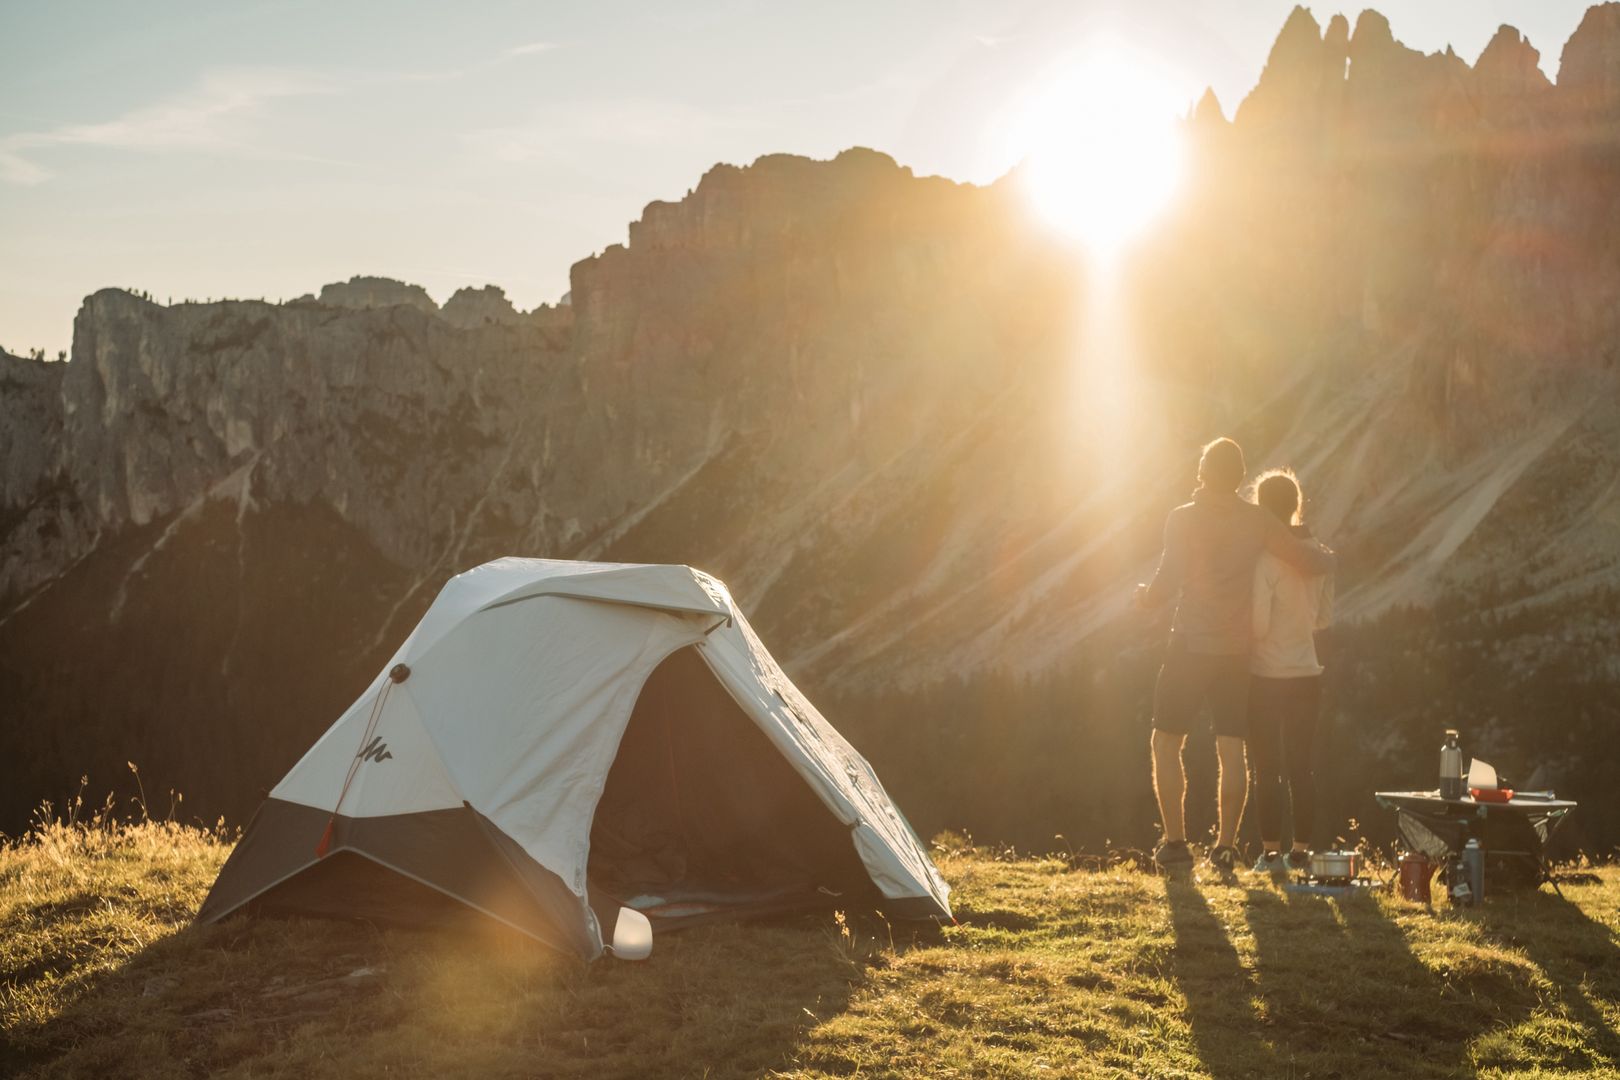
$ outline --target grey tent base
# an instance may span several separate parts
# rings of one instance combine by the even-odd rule
[[[553,874],[471,807],[368,818],[337,816],[331,846],[323,859],[315,853],[331,815],[321,809],[270,798],[259,809],[198,913],[197,921],[210,924],[241,908],[271,914],[336,915],[402,924],[435,925],[443,921],[447,900],[475,910],[548,945],[590,959],[599,952],[591,919],[603,919],[610,935],[617,907],[599,918]],[[400,876],[415,885],[401,885]]]
[[[471,807],[370,818],[337,817],[331,846],[323,858],[315,852],[331,816],[324,810],[272,798],[261,805],[196,916],[199,923],[214,923],[234,913],[357,919],[404,927],[439,928],[484,916],[550,946],[591,960],[599,953],[588,918],[610,936],[621,900],[600,888],[590,889],[590,912],[564,884]],[[932,897],[884,899],[863,888],[852,894],[792,890],[727,898],[716,904],[685,902],[676,897],[662,910],[643,910],[663,932],[736,916],[778,916],[854,903],[900,919],[950,919]]]

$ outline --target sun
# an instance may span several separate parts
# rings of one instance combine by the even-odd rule
[[[1024,159],[1023,182],[1034,208],[1058,230],[1084,244],[1096,257],[1111,259],[1168,207],[1178,191],[1185,159],[1180,117],[1186,103],[1175,81],[1158,64],[1112,39],[1102,40],[1064,62],[1037,86],[1012,127],[1015,152]]]

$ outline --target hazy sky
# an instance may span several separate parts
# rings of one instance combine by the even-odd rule
[[[919,172],[989,182],[1013,164],[1004,134],[1035,79],[1104,31],[1159,59],[1188,101],[1212,84],[1229,113],[1255,81],[1290,0],[1171,0],[1161,3],[1039,3],[1010,0],[626,3],[207,2],[86,3],[76,0],[0,0],[0,343],[12,351],[67,348],[79,299],[108,284],[148,290],[156,297],[292,297],[361,272],[420,282],[441,302],[460,285],[500,284],[522,309],[562,295],[571,263],[622,239],[647,201],[680,198],[715,161],[742,163],[776,150],[825,157],[854,144],[882,149]],[[1471,63],[1500,23],[1517,25],[1540,50],[1549,76],[1586,5],[1565,0],[1388,0],[1379,4],[1403,42],[1430,52],[1450,44]],[[1359,6],[1309,4],[1319,21]]]

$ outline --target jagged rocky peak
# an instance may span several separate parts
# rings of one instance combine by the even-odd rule
[[[1322,38],[1322,29],[1310,11],[1302,5],[1296,5],[1289,14],[1274,43],[1265,68],[1285,68],[1302,62],[1302,66],[1313,66]]]
[[[1520,31],[1504,23],[1487,45],[1474,65],[1476,80],[1481,88],[1493,93],[1526,93],[1549,89],[1552,84],[1540,67],[1540,53]]]
[[[915,233],[919,222],[940,220],[941,204],[984,189],[938,177],[918,178],[885,153],[854,147],[827,161],[789,154],[766,155],[747,166],[717,164],[680,201],[648,203],[640,219],[629,226],[628,244],[615,244],[571,267],[569,296],[578,325],[589,338],[609,308],[625,318],[625,308],[614,306],[668,260],[741,258],[759,261],[779,276],[790,272],[791,261],[782,248],[826,247],[857,236],[874,246],[880,237]]]
[[[1364,53],[1401,47],[1395,38],[1388,18],[1378,11],[1369,8],[1362,11],[1357,17],[1351,40],[1352,49]]]
[[[1207,87],[1195,105],[1190,118],[1195,127],[1225,127],[1228,123],[1221,105],[1212,87]]]
[[[869,195],[885,183],[905,183],[913,173],[886,154],[859,146],[842,152],[829,162],[791,154],[766,154],[747,167],[720,163],[709,170],[687,196],[678,202],[656,201],[647,205],[640,220],[629,225],[629,249],[650,250],[677,247],[735,247],[757,238],[745,221],[780,232],[790,232],[806,219],[822,214],[828,205],[843,202],[856,195]]]
[[[397,306],[410,306],[429,313],[439,313],[439,307],[421,286],[381,277],[355,276],[346,282],[324,285],[319,296],[319,302],[328,306],[363,309]]]
[[[486,285],[480,288],[466,287],[459,289],[447,300],[440,313],[446,321],[458,327],[467,328],[489,324],[513,324],[519,322],[522,317],[508,299],[502,288],[494,285]]]
[[[147,295],[119,287],[104,287],[84,298],[83,305],[90,309],[103,312],[126,311],[141,311],[158,305]],[[187,304],[193,301],[182,301]]]
[[[1376,140],[1429,139],[1441,132],[1468,137],[1480,123],[1479,82],[1469,65],[1451,49],[1426,54],[1397,41],[1385,16],[1370,10],[1360,14],[1351,37],[1346,92],[1346,120],[1369,153]]]
[[[1408,47],[1396,39],[1387,16],[1368,8],[1359,14],[1349,41],[1347,81],[1365,89],[1400,91],[1399,81],[1413,77],[1417,66],[1425,60],[1424,53]],[[1443,61],[1446,54],[1435,54],[1433,59]]]
[[[1540,54],[1516,28],[1503,25],[1472,68],[1450,48],[1429,55],[1400,43],[1385,15],[1369,8],[1358,15],[1353,31],[1344,16],[1336,13],[1323,30],[1304,7],[1295,7],[1279,33],[1257,85],[1239,107],[1233,121],[1247,132],[1324,135],[1342,119],[1362,127],[1469,127],[1475,118],[1482,94],[1497,108],[1501,99],[1517,100],[1552,87],[1540,66]],[[1592,9],[1564,55],[1578,54],[1574,79],[1609,80],[1609,88],[1596,94],[1605,101],[1620,100],[1620,2]]]
[[[1323,34],[1323,44],[1330,55],[1342,60],[1348,58],[1350,35],[1350,27],[1347,18],[1341,13],[1335,13],[1331,18]]]
[[[1582,107],[1610,114],[1620,113],[1620,2],[1609,2],[1590,7],[1562,51],[1558,80],[1558,88],[1575,96]]]
[[[1308,10],[1296,5],[1276,39],[1255,88],[1241,104],[1233,120],[1252,129],[1285,123],[1317,126],[1321,110],[1333,104],[1345,78],[1345,63],[1348,52],[1348,27],[1342,16],[1335,16],[1325,33]]]

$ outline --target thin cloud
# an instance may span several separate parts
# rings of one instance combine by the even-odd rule
[[[15,185],[39,184],[54,174],[36,158],[55,147],[85,146],[142,151],[176,149],[276,156],[242,141],[242,121],[272,100],[336,92],[338,86],[334,81],[306,72],[277,69],[230,69],[206,74],[194,90],[163,102],[133,110],[112,120],[99,123],[62,125],[48,130],[22,132],[0,138],[0,179]]]
[[[237,154],[245,156],[321,160],[250,145],[242,134],[245,123],[272,101],[397,84],[452,82],[515,59],[561,49],[561,43],[538,40],[508,48],[472,66],[436,70],[325,75],[301,70],[266,68],[227,69],[206,73],[195,88],[181,95],[130,111],[107,122],[67,125],[0,136],[0,182],[21,186],[37,185],[55,175],[40,159],[59,147],[84,146],[143,151],[172,149]]]
[[[676,102],[645,99],[629,99],[577,103],[540,109],[530,122],[521,125],[473,130],[463,138],[476,151],[500,161],[511,162],[568,156],[581,145],[612,145],[643,148],[686,145],[714,133],[759,127],[757,120],[732,112],[716,112]]]
[[[501,55],[506,58],[513,58],[537,54],[554,50],[560,47],[558,43],[547,41],[537,41],[505,49]]]
[[[400,83],[429,83],[457,81],[499,67],[519,58],[541,54],[564,48],[561,43],[541,40],[508,48],[476,62],[460,66],[438,69],[388,73],[357,79],[357,85]]]

